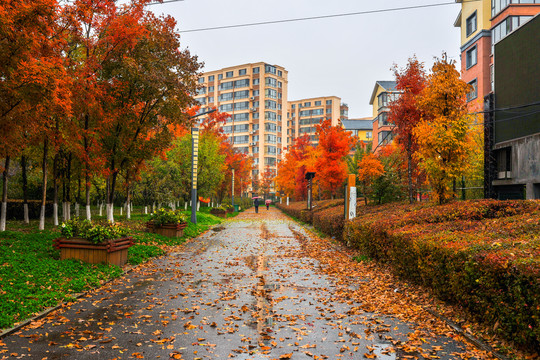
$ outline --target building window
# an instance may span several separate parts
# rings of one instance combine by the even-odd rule
[[[273,78],[269,77],[267,77],[266,76],[265,81],[266,86],[277,87],[277,80]]]
[[[246,75],[247,71],[246,69],[240,69],[239,71],[239,75]]]
[[[383,107],[387,107],[388,105],[388,94],[386,93],[382,93],[378,95],[378,107],[379,109]]]
[[[276,72],[276,68],[273,66],[269,65],[265,65],[265,72],[267,73],[274,74],[275,76]]]
[[[378,144],[379,144],[383,145],[388,144],[392,141],[393,137],[394,136],[392,131],[382,131],[378,133]]]
[[[469,102],[477,98],[478,92],[477,79],[475,79],[472,81],[468,83],[472,86],[472,90],[467,94],[467,101]]]
[[[218,74],[218,80],[222,80],[223,78],[223,74]]]
[[[388,113],[386,112],[384,112],[380,114],[377,119],[378,119],[378,125],[379,127],[391,125],[390,124],[388,121]]]
[[[321,106],[322,104],[322,102],[320,101],[315,101],[315,106]]]
[[[247,87],[249,86],[249,79],[242,79],[244,80],[239,80],[235,81],[234,85],[236,88]]]
[[[276,83],[278,84],[278,88],[282,88],[282,83],[283,82],[279,81]]]
[[[366,132],[366,139],[372,139],[372,133],[373,132],[370,131]]]
[[[259,67],[255,67],[254,69],[253,67],[253,74],[258,74],[260,72],[260,68]]]
[[[199,85],[200,84],[204,83],[204,79],[206,79],[204,77],[200,77],[198,80]]]
[[[278,76],[281,77],[283,76],[283,74],[281,70],[278,70],[277,73]]]
[[[266,89],[265,92],[265,96],[269,98],[276,99],[277,99],[277,90],[271,89]]]
[[[492,38],[492,46],[501,40],[531,19],[534,16],[509,16],[504,20],[494,27],[491,32]],[[535,1],[540,2],[540,0]]]
[[[303,106],[306,107],[310,107],[311,106],[311,102],[305,102]]]
[[[253,92],[252,92],[254,97],[259,96],[260,91],[258,90],[253,90]]]
[[[259,85],[260,81],[260,79],[256,78],[257,79],[253,79],[253,85]]]
[[[237,99],[247,99],[249,96],[249,90],[245,90],[241,91],[236,91],[234,94],[234,98]]]
[[[466,36],[468,37],[472,34],[477,30],[477,15],[476,10],[472,15],[467,18],[466,23]]]
[[[226,78],[228,78],[233,77],[234,73],[233,71],[229,71],[227,72],[226,73]]]
[[[296,104],[292,104],[291,106],[291,110],[292,108],[294,110],[296,106],[294,105]]]
[[[332,112],[332,108],[327,108],[326,111],[327,114],[331,114]]]
[[[214,75],[210,75],[208,78],[209,83],[210,82],[214,81],[215,77]]]
[[[326,103],[326,105],[332,105],[332,100],[327,100]]]
[[[494,91],[494,73],[495,71],[494,66],[492,63],[490,66],[490,77],[491,91]]]
[[[477,46],[472,47],[474,48],[469,49],[466,53],[466,68],[468,69],[473,66],[477,64]]]
[[[512,165],[511,162],[511,147],[506,147],[508,148],[499,149],[495,151],[496,162],[497,168],[497,178],[502,179],[511,178]]]
[[[214,92],[214,86],[210,86],[209,85],[208,90],[209,93]]]

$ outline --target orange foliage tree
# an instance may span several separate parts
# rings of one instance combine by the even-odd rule
[[[467,106],[466,95],[470,90],[470,85],[461,80],[459,72],[456,70],[454,62],[450,62],[443,58],[434,63],[427,87],[423,90],[419,99],[419,104],[425,115],[422,120],[413,130],[413,134],[419,146],[417,156],[420,161],[420,166],[426,171],[428,180],[436,199],[440,204],[449,200],[454,195],[450,189],[451,182],[466,172],[469,165],[467,161],[473,150],[471,138],[470,123]]]
[[[358,179],[361,184],[364,197],[364,201],[367,206],[367,199],[371,192],[371,186],[375,179],[376,179],[384,174],[384,168],[382,163],[375,154],[366,154],[358,163]]]
[[[308,135],[305,135],[296,139],[285,154],[283,159],[278,165],[278,172],[276,180],[279,190],[289,195],[293,195],[296,200],[304,200],[307,195],[307,182],[305,179],[306,172],[315,170],[316,149],[310,145],[310,139]]]
[[[326,192],[333,198],[334,198],[338,189],[343,183],[347,175],[347,166],[345,158],[349,153],[355,142],[353,137],[341,126],[332,126],[331,121],[328,119],[316,126],[319,140],[318,148],[319,155],[316,161],[315,166],[318,180],[321,187],[321,191]]]
[[[415,193],[414,184],[419,182],[412,179],[417,172],[418,163],[412,154],[417,151],[418,147],[416,139],[413,135],[413,129],[420,121],[423,115],[422,110],[418,105],[417,100],[418,96],[426,86],[427,81],[423,65],[416,57],[411,57],[404,69],[398,69],[397,64],[394,68],[394,72],[396,79],[396,87],[400,92],[399,97],[390,103],[389,121],[396,125],[394,131],[397,135],[395,140],[406,153],[407,161],[408,188],[409,202],[413,202]]]
[[[15,155],[21,154],[33,139],[43,139],[45,125],[49,123],[53,114],[70,114],[70,100],[67,88],[69,80],[65,73],[62,52],[65,38],[59,33],[60,28],[57,18],[59,6],[55,0],[37,0],[33,1],[17,0],[2,3],[0,7],[0,133],[2,137],[0,144],[0,158],[4,158],[3,179],[2,208],[0,222],[0,231],[5,230],[8,173],[11,158]],[[46,187],[46,174],[43,181]],[[42,194],[46,194],[45,187]]]

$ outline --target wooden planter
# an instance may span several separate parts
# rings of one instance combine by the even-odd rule
[[[183,236],[183,230],[187,227],[187,223],[183,223],[177,224],[173,223],[165,224],[159,226],[155,226],[151,221],[146,223],[146,227],[148,228],[150,232],[154,233],[168,237],[174,237],[178,238]]]
[[[86,239],[80,238],[71,238],[67,239],[62,237],[54,240],[54,247],[60,250],[60,259],[77,259],[88,263],[95,264],[104,263],[122,266],[127,262],[128,254],[128,248],[134,244],[132,237],[126,237],[112,240],[99,244],[95,244]]]
[[[227,211],[219,210],[212,210],[214,209],[210,210],[210,214],[211,214],[218,217],[222,218],[226,218],[227,214]]]

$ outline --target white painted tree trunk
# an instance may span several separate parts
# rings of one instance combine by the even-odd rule
[[[0,231],[5,231],[6,229],[6,221],[7,213],[6,215],[7,209],[7,202],[2,202],[1,208],[0,223]]]
[[[24,214],[24,222],[27,224],[29,224],[29,215],[28,204],[24,203],[26,204],[23,204]]]
[[[75,202],[75,216],[78,217],[80,216],[80,209],[78,201],[76,204]]]
[[[148,207],[146,206],[145,205],[144,210],[145,215],[148,214]]]
[[[187,211],[188,204],[189,203],[185,202],[185,206],[183,207],[185,207],[185,211]]]
[[[198,201],[197,204],[197,213],[200,209],[200,201]]]
[[[88,203],[86,206],[86,218],[87,220],[91,221],[91,207]]]
[[[107,206],[107,221],[108,221],[114,224],[114,204],[112,203],[108,203]]]
[[[99,215],[101,218],[103,211],[103,205],[101,202],[99,205]]]
[[[123,216],[123,208],[121,205],[120,210],[120,216]]]
[[[41,206],[40,216],[39,229],[40,230],[44,230],[45,226],[45,216],[46,206]]]
[[[287,195],[287,204],[285,205],[289,206],[289,198]]]
[[[127,207],[126,217],[127,219],[131,219],[131,215],[132,207],[129,203]]]
[[[57,226],[59,225],[58,214],[58,205],[57,203],[53,203],[53,223],[56,227]]]

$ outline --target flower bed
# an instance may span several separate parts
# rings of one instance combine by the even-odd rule
[[[183,231],[187,226],[187,222],[181,223],[167,223],[156,225],[151,221],[146,223],[146,227],[148,228],[150,232],[158,234],[163,236],[170,237],[174,237],[179,238],[183,236]]]
[[[223,207],[212,208],[210,211],[210,215],[211,214],[218,217],[225,218],[227,217],[228,210]]]
[[[62,237],[54,240],[53,247],[60,250],[60,259],[77,259],[92,264],[110,264],[118,266],[122,266],[127,262],[128,256],[128,248],[134,244],[132,237],[125,237],[106,241],[102,243],[96,244],[87,239],[75,237],[70,239]]]
[[[359,213],[359,218],[345,225],[344,238],[348,244],[358,248],[366,255],[389,264],[401,275],[415,282],[431,287],[440,298],[465,306],[480,320],[490,324],[497,333],[521,345],[540,351],[540,237],[540,201],[506,201],[482,200],[476,201],[457,202],[441,206],[421,205],[390,205],[363,208]]]
[[[62,224],[61,231],[63,236],[54,240],[54,247],[60,250],[60,259],[77,259],[88,263],[97,264],[101,263],[110,264],[121,266],[127,262],[128,252],[128,248],[133,245],[133,238],[127,236],[127,230],[117,225],[109,224],[93,224],[87,220],[82,220],[75,218]]]

